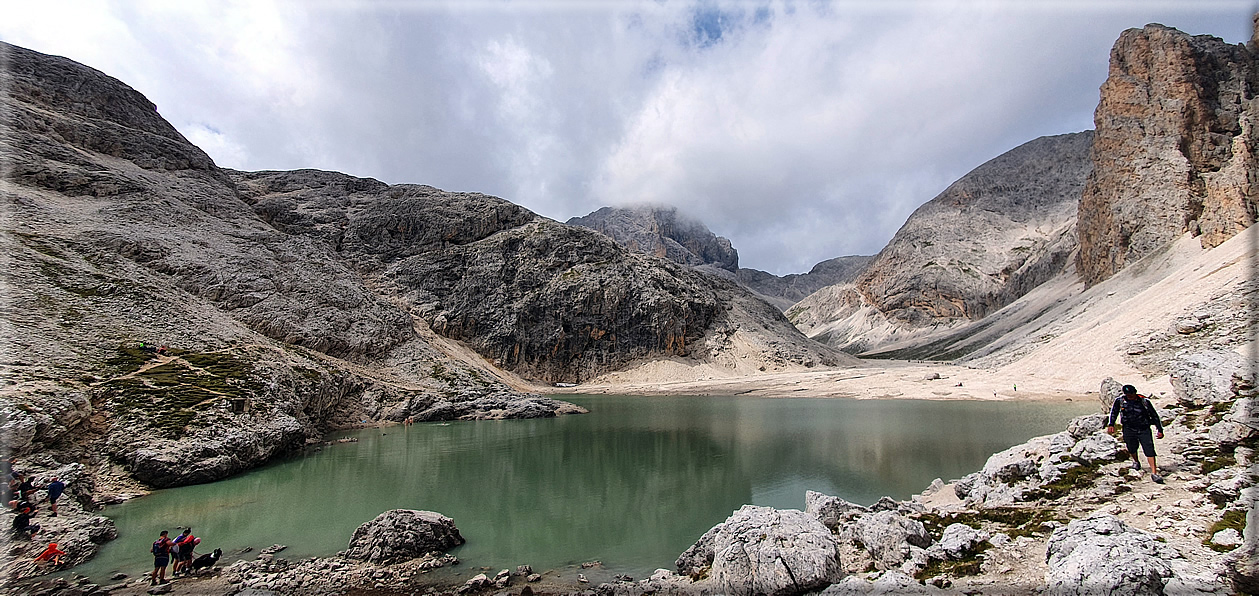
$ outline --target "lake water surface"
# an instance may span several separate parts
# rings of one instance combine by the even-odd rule
[[[468,543],[453,552],[466,562],[455,569],[465,575],[528,564],[540,571],[595,560],[604,562],[604,574],[625,573],[640,579],[658,567],[672,568],[674,559],[706,531],[744,504],[803,509],[805,490],[815,490],[867,505],[884,495],[903,500],[925,488],[934,478],[953,479],[979,469],[990,455],[1032,437],[1060,431],[1072,417],[1092,412],[1098,405],[1078,402],[1036,403],[961,401],[598,396],[563,398],[587,407],[591,414],[536,420],[433,423],[341,433],[358,439],[210,484],[161,491],[103,510],[118,526],[119,538],[77,571],[96,578],[120,571],[136,576],[152,566],[148,548],[160,530],[191,525],[203,542],[198,552],[287,544],[286,558],[330,555],[345,548],[356,526],[391,508],[434,510],[453,518]]]

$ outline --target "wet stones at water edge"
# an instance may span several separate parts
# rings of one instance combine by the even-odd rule
[[[446,551],[465,542],[452,519],[435,512],[400,509],[395,509],[383,513],[355,530],[344,556],[379,564],[392,564],[418,558],[434,551]]]

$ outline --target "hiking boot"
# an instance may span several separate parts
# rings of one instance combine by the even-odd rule
[[[1134,470],[1140,470],[1141,466],[1139,462],[1132,462],[1134,463],[1130,464],[1130,468]]]
[[[1158,474],[1153,474],[1152,476],[1152,480],[1156,483],[1162,484],[1165,482],[1164,481],[1162,476]]]

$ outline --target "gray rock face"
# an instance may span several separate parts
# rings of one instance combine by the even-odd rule
[[[1173,573],[1166,560],[1179,557],[1174,548],[1157,541],[1154,536],[1130,527],[1109,514],[1096,514],[1088,518],[1073,521],[1066,526],[1055,530],[1049,538],[1046,558],[1049,568],[1045,575],[1046,594],[1080,596],[1096,594],[1135,595],[1163,595],[1165,585]]]
[[[1111,50],[1109,77],[1101,88],[1101,99],[1095,114],[1096,134],[1091,155],[1094,168],[1079,204],[1079,249],[1077,269],[1084,282],[1094,284],[1187,231],[1200,236],[1204,248],[1216,246],[1254,222],[1257,210],[1254,185],[1256,130],[1250,125],[1259,109],[1250,91],[1259,79],[1252,51],[1245,46],[1229,44],[1214,36],[1192,36],[1159,24],[1124,31]]]
[[[847,529],[853,539],[860,544],[870,553],[876,567],[881,570],[896,568],[910,558],[911,554],[910,546],[925,548],[931,545],[932,540],[922,523],[905,517],[893,511],[882,511],[861,516]]]
[[[521,394],[502,382],[496,370],[438,337],[462,340],[499,366],[542,380],[579,380],[643,357],[690,356],[702,359],[728,346],[727,330],[747,329],[784,363],[832,364],[843,356],[812,343],[779,314],[733,284],[667,262],[628,253],[600,234],[551,222],[502,199],[307,170],[249,173],[221,169],[164,121],[147,100],[121,82],[72,62],[4,44],[0,102],[7,124],[0,132],[12,204],[0,242],[11,261],[5,279],[13,314],[3,332],[7,347],[0,426],[6,448],[21,454],[76,442],[91,415],[102,431],[104,454],[150,485],[160,487],[214,480],[255,466],[327,432],[366,420],[537,417],[574,410],[561,403]],[[171,347],[163,356],[140,348],[141,342]]]
[[[693,266],[709,264],[731,272],[738,271],[738,254],[727,239],[713,234],[703,223],[679,214],[676,208],[667,206],[639,206],[623,208],[604,207],[586,216],[571,218],[565,223],[599,231],[630,250],[668,259],[680,264]]]
[[[850,283],[860,275],[873,259],[873,256],[843,256],[817,263],[808,273],[779,276],[755,269],[739,268],[735,276],[739,283],[767,301],[785,311],[800,301],[822,288],[832,285]]]
[[[1169,368],[1172,384],[1177,398],[1182,404],[1201,406],[1234,400],[1238,392],[1237,384],[1254,384],[1250,377],[1250,366],[1242,355],[1230,350],[1209,350],[1183,356],[1173,361]]]
[[[868,508],[852,503],[840,498],[813,491],[806,491],[806,505],[805,512],[815,516],[823,525],[832,530],[836,529],[841,522],[847,521],[859,514],[869,512]]]
[[[678,560],[678,568],[684,575],[697,572],[696,563],[711,559],[710,574],[701,583],[711,584],[719,593],[777,595],[800,594],[827,586],[841,577],[836,542],[830,531],[811,515],[795,510],[776,510],[771,508],[745,505],[724,522],[713,528]]]
[[[946,559],[958,560],[967,556],[977,547],[989,538],[989,534],[960,523],[955,523],[946,527],[939,542],[931,546],[928,552],[929,556]]]
[[[1075,245],[1074,222],[1076,206],[1092,164],[1088,158],[1093,133],[1087,132],[1035,139],[976,168],[914,212],[889,243],[862,272],[848,292],[821,290],[789,310],[788,315],[810,338],[825,333],[827,342],[855,353],[874,349],[885,337],[871,333],[884,323],[915,328],[978,319],[1008,304],[1065,269]]]
[[[1119,443],[1115,438],[1104,431],[1098,431],[1079,441],[1071,450],[1071,457],[1089,463],[1095,463],[1112,461],[1118,456]]]
[[[398,509],[384,512],[372,520],[357,527],[351,539],[345,555],[349,558],[363,560],[380,564],[392,564],[421,557],[435,551],[445,551],[465,543],[452,519],[435,512]]]
[[[890,570],[881,574],[873,580],[869,580],[854,576],[847,577],[842,581],[831,586],[821,593],[826,596],[851,596],[940,595],[953,593],[933,586],[921,584],[912,577],[898,570]]]

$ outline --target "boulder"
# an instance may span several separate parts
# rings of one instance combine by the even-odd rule
[[[1172,385],[1178,400],[1184,404],[1202,406],[1232,400],[1237,396],[1234,390],[1235,377],[1238,384],[1251,383],[1246,360],[1242,355],[1230,350],[1210,350],[1181,357],[1171,363],[1169,370]]]
[[[912,577],[898,570],[888,570],[873,580],[869,580],[856,576],[848,576],[842,581],[831,586],[821,593],[826,596],[850,596],[939,595],[951,593],[933,586],[921,584]]]
[[[1104,431],[1097,431],[1081,440],[1071,449],[1071,457],[1085,462],[1094,463],[1112,461],[1117,457],[1119,450],[1119,445],[1115,438]]]
[[[1104,430],[1109,415],[1105,413],[1098,413],[1078,417],[1069,422],[1066,431],[1073,439],[1077,441],[1085,438],[1099,430]],[[1106,406],[1107,412],[1109,412],[1109,405]],[[1121,391],[1116,394],[1115,398],[1122,392]],[[1115,401],[1112,397],[1111,402]]]
[[[968,498],[971,492],[979,481],[981,476],[979,472],[975,472],[967,475],[953,483],[953,491],[958,498],[964,500]]]
[[[807,491],[805,512],[813,515],[827,527],[833,531],[841,521],[845,521],[860,513],[868,512],[868,508],[852,503],[840,498],[813,491]]]
[[[938,559],[960,560],[973,553],[976,548],[989,538],[988,533],[961,523],[953,523],[946,528],[939,542],[931,546],[928,552],[928,556]]]
[[[1210,540],[1213,544],[1229,548],[1233,548],[1242,544],[1243,542],[1241,534],[1236,530],[1232,528],[1227,528],[1217,532],[1212,536]]]
[[[1175,549],[1157,540],[1155,536],[1131,527],[1112,515],[1099,513],[1054,530],[1048,541],[1046,559],[1049,568],[1045,576],[1045,594],[1078,596],[1105,594],[1119,596],[1162,595],[1167,581],[1173,574],[1167,560],[1180,557]]]
[[[891,511],[882,511],[861,516],[847,529],[852,539],[863,546],[870,554],[877,569],[883,570],[897,567],[907,560],[911,554],[910,546],[925,548],[931,544],[931,538],[922,523]]]
[[[420,557],[434,551],[446,551],[465,542],[451,519],[436,512],[396,509],[383,513],[355,530],[345,556],[380,564],[392,564]]]
[[[1114,401],[1122,397],[1122,388],[1123,384],[1108,376],[1102,381],[1099,396],[1104,410],[1108,413]]]
[[[837,580],[842,574],[839,564],[837,543],[830,531],[812,515],[796,510],[776,510],[772,508],[746,505],[711,530],[684,555],[688,561],[712,560],[711,567],[707,580],[717,591],[727,594],[761,594],[771,596],[798,594],[822,588]],[[680,556],[678,567],[685,573],[694,568],[692,563],[685,564]]]
[[[1065,432],[1061,432],[1051,436],[1049,446],[1049,456],[1055,456],[1070,452],[1078,440],[1091,433],[1086,433],[1079,437],[1074,436],[1070,431]]]

